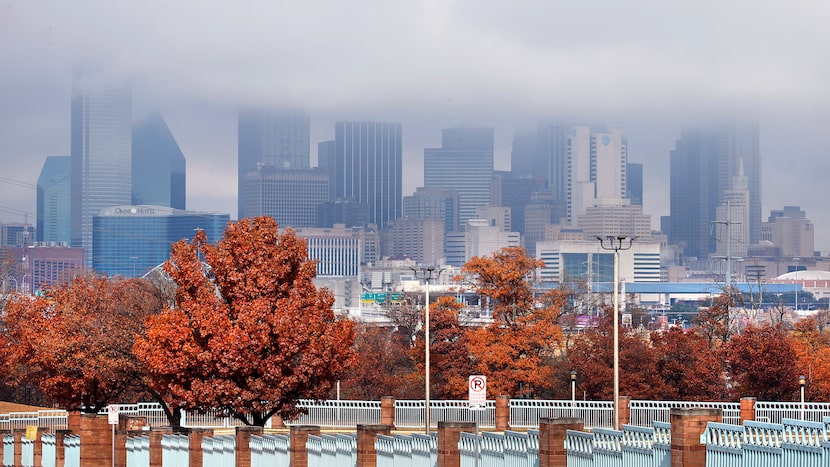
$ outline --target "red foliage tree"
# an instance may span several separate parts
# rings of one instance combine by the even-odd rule
[[[316,263],[308,259],[306,244],[290,230],[280,234],[272,217],[258,217],[229,224],[221,241],[215,246],[208,243],[204,231],[199,231],[190,244],[182,241],[175,244],[165,270],[177,284],[176,306],[148,320],[147,335],[136,343],[135,352],[147,367],[154,389],[166,395],[172,406],[199,410],[218,409],[248,424],[262,426],[273,414],[289,420],[298,414],[297,401],[303,398],[324,399],[349,366],[353,356],[353,327],[350,321],[336,319],[332,310],[333,298],[328,290],[317,290],[312,282]]]
[[[613,323],[610,310],[606,310],[606,314],[600,321],[598,327],[589,329],[577,338],[569,351],[568,356],[571,366],[577,373],[578,389],[582,390],[588,399],[607,400],[613,398]],[[658,358],[650,343],[649,335],[634,332],[628,328],[620,329],[620,394],[639,399],[662,399],[665,392],[665,385],[658,375]]]
[[[726,396],[723,364],[717,354],[709,346],[706,338],[693,332],[685,332],[676,327],[664,332],[652,332],[652,340],[657,363],[657,371],[653,376],[662,380],[664,384],[663,393],[658,396],[659,399],[672,400],[714,401],[722,400]]]
[[[6,358],[13,374],[20,380],[33,382],[38,385],[45,396],[63,407],[95,413],[109,404],[143,397],[143,368],[131,352],[136,336],[143,332],[145,318],[158,312],[163,306],[160,295],[148,282],[138,279],[122,280],[80,275],[71,282],[55,287],[46,297],[36,298],[16,295],[6,306]]]
[[[785,330],[780,326],[767,325],[763,327],[747,327],[742,335],[734,335],[723,348],[723,353],[729,378],[732,384],[732,397],[737,398],[745,396],[755,397],[760,400],[779,401],[793,400],[798,390],[798,370],[796,356],[792,341]]]
[[[532,285],[528,280],[534,270],[543,266],[543,262],[529,257],[523,248],[503,248],[491,257],[475,257],[463,267],[462,271],[472,276],[477,292],[489,299],[493,310],[494,322],[489,326],[468,332],[468,348],[475,372],[488,376],[488,386],[494,394],[517,394],[526,390],[536,394],[548,392],[553,381],[553,361],[561,350],[562,330],[557,324],[565,306],[565,294],[556,292],[549,294],[537,303]]]
[[[471,276],[477,292],[490,300],[493,311],[493,316],[496,321],[510,324],[517,318],[531,312],[535,308],[534,292],[533,287],[528,278],[536,269],[542,267],[544,263],[529,256],[524,248],[518,247],[507,247],[488,257],[474,257],[462,267],[462,272]]]
[[[355,327],[355,349],[357,357],[341,381],[341,393],[346,399],[369,400],[376,400],[383,396],[392,396],[398,399],[413,399],[422,397],[423,387],[418,379],[413,377],[415,365],[411,357],[412,343],[408,334],[389,326],[377,326],[359,323]]]
[[[434,303],[430,305],[430,387],[431,395],[440,399],[459,399],[467,397],[468,376],[472,374],[474,370],[469,357],[467,331],[459,322],[459,315],[462,305],[450,296],[442,296]],[[417,379],[423,386],[424,380],[425,357],[424,332],[418,332],[416,344],[412,352],[413,361],[417,362],[413,379]],[[423,389],[417,396],[422,397]]]

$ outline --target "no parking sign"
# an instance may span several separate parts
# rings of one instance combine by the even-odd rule
[[[469,410],[485,410],[486,406],[486,376],[482,375],[470,375],[468,383],[469,389],[468,395],[469,401]]]

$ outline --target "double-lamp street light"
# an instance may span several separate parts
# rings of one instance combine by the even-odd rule
[[[614,251],[613,316],[613,389],[614,419],[613,424],[615,430],[619,430],[620,410],[619,379],[619,268],[619,251],[631,249],[634,238],[623,235],[616,236],[605,236],[607,237],[596,236],[604,250]]]
[[[430,432],[430,306],[429,289],[430,281],[441,271],[436,271],[436,268],[432,266],[425,266],[427,267],[411,268],[417,279],[424,279],[426,285],[425,294],[425,303],[424,307],[425,313],[424,323],[425,341],[425,432],[428,436]]]

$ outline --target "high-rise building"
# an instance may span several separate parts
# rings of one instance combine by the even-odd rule
[[[772,242],[779,251],[779,256],[786,257],[809,257],[814,255],[814,224],[806,217],[806,213],[797,206],[784,206],[783,210],[772,210],[767,222],[763,224],[763,230],[767,236],[767,240]]]
[[[186,209],[186,160],[180,148],[162,116],[157,112],[133,125],[132,134],[132,205],[157,205],[182,210]]]
[[[244,109],[239,111],[238,122],[238,166],[239,218],[261,215],[260,212],[246,210],[244,193],[248,190],[246,183],[255,183],[257,178],[248,176],[262,166],[283,170],[310,169],[310,154],[309,117],[307,112],[296,110]]]
[[[715,235],[717,255],[726,258],[727,255],[734,257],[745,257],[750,246],[749,239],[750,216],[749,209],[749,201],[750,197],[747,178],[744,174],[742,162],[738,173],[734,178],[731,188],[723,192],[721,204],[716,209]]]
[[[349,228],[343,225],[336,225],[332,228],[304,228],[296,229],[297,236],[307,241],[307,249],[309,258],[317,261],[316,271],[318,276],[358,276],[361,264],[373,264],[377,261],[380,244],[379,232],[372,226],[353,228]]]
[[[337,224],[342,224],[348,227],[358,227],[368,225],[368,205],[364,203],[357,203],[350,199],[337,199],[333,201],[328,201],[318,206],[317,211],[317,220],[316,227],[325,228],[331,228]]]
[[[490,187],[494,163],[493,128],[452,128],[442,130],[442,148],[424,149],[424,187],[440,187],[453,189],[458,193],[459,205],[458,225],[464,225],[467,220],[475,218],[475,208],[490,206]]]
[[[444,256],[444,242],[445,238],[444,225],[442,219],[418,219],[403,217],[395,222],[388,235],[389,257],[402,257],[406,256],[413,259],[419,264],[439,264]]]
[[[596,204],[602,200],[616,200],[626,198],[626,188],[627,145],[620,129],[612,129],[608,131],[593,131],[587,126],[572,127],[568,140],[566,193],[568,222],[574,225],[579,217],[585,214],[587,208]]]
[[[91,266],[94,255],[93,248],[93,217],[105,208],[118,205],[130,205],[132,198],[132,104],[130,85],[114,84],[101,74],[90,70],[84,70],[76,74],[73,84],[71,107],[71,246],[84,248],[86,266]]]
[[[614,253],[603,249],[598,241],[594,240],[540,241],[536,246],[536,257],[543,260],[545,264],[537,273],[540,280],[564,283],[568,282],[583,281],[589,284],[601,282],[608,283],[613,281],[614,273]],[[619,257],[619,277],[626,282],[659,282],[661,278],[660,263],[661,247],[659,242],[649,241],[634,241],[629,250],[621,251]]]
[[[511,208],[511,217],[512,225],[510,230],[518,232],[524,235],[525,231],[525,208],[529,204],[534,193],[542,192],[544,189],[544,183],[539,179],[527,177],[516,177],[513,172],[494,171],[494,176],[491,183],[491,204],[495,206],[503,206]]]
[[[192,239],[197,230],[204,230],[209,241],[215,244],[221,238],[230,218],[229,214],[183,211],[163,206],[139,205],[126,205],[106,208],[93,218],[94,231],[93,252],[93,267],[96,272],[112,276],[135,277],[140,276],[169,259],[172,244],[183,239]]]
[[[520,234],[516,232],[506,232],[498,227],[493,225],[486,219],[473,219],[467,221],[464,231],[447,233],[445,251],[447,264],[460,267],[475,256],[487,256],[495,253],[503,248],[520,246]]]
[[[628,162],[626,170],[626,198],[630,200],[632,205],[643,205],[643,164],[639,163],[634,163]]]
[[[557,200],[565,200],[568,191],[567,176],[568,162],[567,149],[572,125],[561,122],[540,121],[532,131],[518,131],[514,136],[511,155],[511,170],[516,177],[523,178],[532,178],[539,181],[546,190],[550,190]]]
[[[313,227],[317,225],[318,217],[318,208],[328,200],[329,190],[329,177],[323,169],[293,169],[287,170],[266,166],[251,171],[243,179],[244,190],[240,192],[242,211],[248,216],[258,216],[265,215],[273,217],[280,227]]]
[[[742,160],[749,190],[749,244],[757,242],[760,238],[761,207],[759,134],[757,124],[731,124],[705,128],[685,130],[682,134],[670,156],[670,212],[671,216],[669,238],[670,243],[683,247],[686,257],[704,258],[716,251],[715,239],[710,232],[710,223],[717,220],[717,209],[724,201],[724,193],[731,188],[733,178],[737,175]]]
[[[37,182],[37,218],[36,233],[38,242],[47,242],[51,244],[62,244],[69,245],[71,238],[70,212],[71,208],[71,158],[67,156],[49,156],[45,161]]]
[[[330,183],[333,188],[334,199],[343,198],[350,198],[359,203],[366,203],[369,208],[369,223],[375,224],[383,230],[402,215],[402,128],[400,123],[384,123],[369,121],[339,121],[335,128],[335,147],[334,166],[329,168]]]
[[[589,238],[623,235],[644,240],[651,239],[651,216],[644,214],[642,205],[631,204],[629,199],[617,199],[615,200],[604,200],[592,206],[586,208],[586,212],[577,219],[577,226],[584,231],[585,235]]]
[[[403,216],[416,219],[440,219],[444,221],[444,232],[450,232],[458,230],[458,192],[451,188],[437,187],[418,187],[413,195],[404,197],[403,202]]]
[[[70,280],[75,273],[82,273],[84,265],[84,250],[80,248],[73,248],[41,243],[35,243],[23,248],[11,248],[10,255],[14,265],[9,272],[19,292],[30,295]],[[6,290],[10,284],[5,284]]]

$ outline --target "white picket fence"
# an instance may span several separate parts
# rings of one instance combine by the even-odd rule
[[[514,399],[509,401],[509,425],[518,429],[530,429],[538,427],[540,418],[553,418],[570,417],[583,419],[586,429],[613,427],[613,405],[612,401],[587,401]],[[381,401],[324,401],[302,400],[297,405],[306,412],[285,425],[316,425],[325,428],[353,428],[359,424],[380,424]],[[630,400],[630,425],[649,426],[655,421],[668,422],[671,408],[720,408],[723,414],[722,423],[740,424],[740,404],[736,402],[707,402]],[[495,429],[495,401],[488,401],[484,411],[470,411],[466,400],[432,400],[430,404],[430,419],[432,428],[436,428],[439,421],[464,421],[477,422],[482,429]],[[778,424],[785,418],[818,421],[830,416],[830,403],[767,402],[759,401],[755,403],[756,420]],[[20,412],[0,415],[0,430],[23,429],[31,425],[47,428],[47,433],[67,428],[67,412],[62,410],[46,410],[37,412]],[[189,410],[182,415],[182,426],[188,428],[231,428],[245,425],[242,421],[217,411],[194,412]],[[402,429],[418,429],[424,426],[425,405],[423,400],[397,400],[394,407],[395,427]],[[151,427],[168,425],[162,407],[158,403],[118,404],[118,412],[146,418]]]

